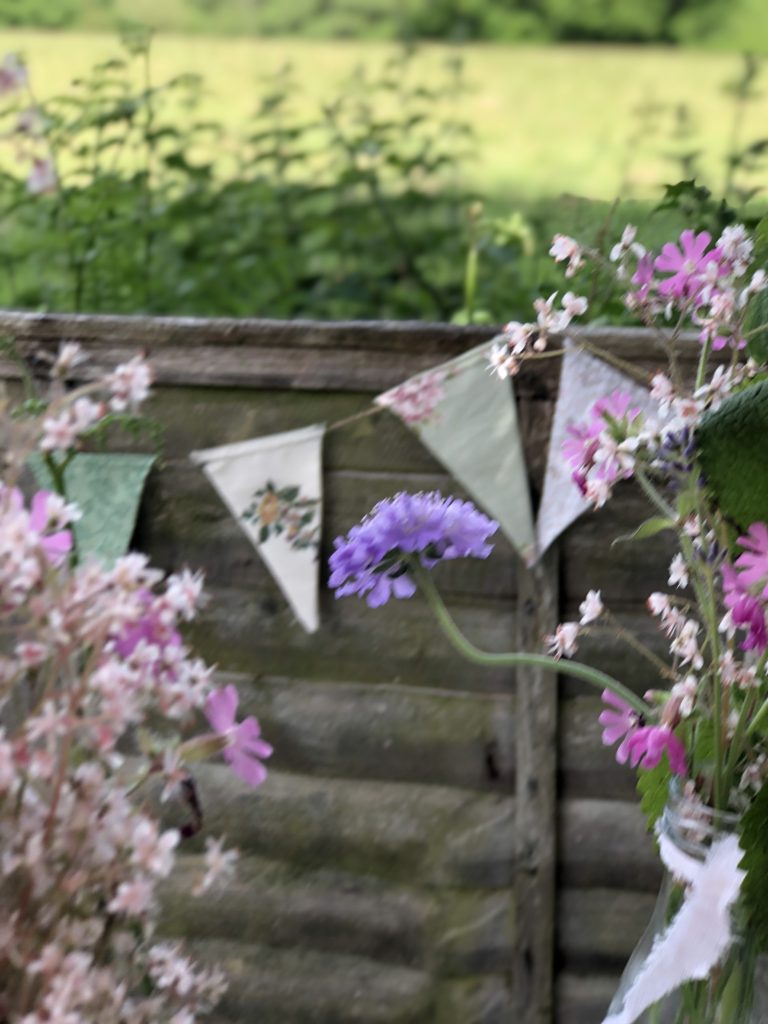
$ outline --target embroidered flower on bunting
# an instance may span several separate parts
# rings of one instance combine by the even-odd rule
[[[264,543],[272,537],[283,536],[287,544],[294,550],[319,549],[320,525],[318,518],[321,499],[302,496],[298,485],[277,487],[273,481],[267,481],[266,485],[254,492],[250,504],[242,514],[242,519],[253,524],[259,532],[258,543]]]

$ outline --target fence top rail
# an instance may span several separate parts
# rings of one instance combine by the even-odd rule
[[[416,321],[327,321],[133,316],[45,313],[0,310],[0,334],[14,338],[25,354],[39,353],[49,359],[62,341],[79,341],[89,352],[93,376],[131,356],[139,348],[152,358],[158,383],[171,385],[361,391],[375,393],[490,340],[502,327],[487,325],[462,326]],[[644,328],[599,327],[569,332],[573,340],[583,340],[648,370],[665,365],[663,336]],[[557,386],[560,360],[548,359],[526,364],[517,380],[520,395],[550,395]],[[679,339],[680,361],[690,363],[697,357],[699,345],[693,333]],[[8,379],[20,375],[14,361],[0,357],[0,374]],[[558,348],[558,340],[553,338],[550,348]]]

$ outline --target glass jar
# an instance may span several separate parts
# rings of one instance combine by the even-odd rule
[[[733,943],[706,979],[687,981],[635,1018],[636,1024],[768,1024],[768,957],[759,956],[748,930],[744,928],[742,908],[737,900],[731,912]],[[668,801],[660,822],[660,834],[668,839],[679,852],[700,862],[704,861],[711,846],[717,839],[736,832],[740,816],[729,812],[718,812],[686,797],[679,780],[675,779],[671,785]],[[620,1014],[627,995],[656,941],[665,931],[677,913],[685,897],[685,885],[665,870],[657,902],[649,924],[628,962],[607,1015]]]

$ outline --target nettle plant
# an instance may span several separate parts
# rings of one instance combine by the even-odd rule
[[[19,486],[26,461],[35,451],[60,483],[68,460],[112,417],[132,413],[148,394],[152,374],[141,356],[118,367],[102,379],[74,389],[67,382],[82,355],[77,345],[66,343],[52,368],[50,389],[14,410],[6,400],[1,419],[5,468],[0,488],[0,614],[3,636],[0,661],[0,1009],[0,1021],[42,1024],[49,1021],[189,1024],[217,1003],[225,984],[220,971],[193,963],[179,943],[157,938],[158,883],[172,872],[179,842],[202,827],[190,763],[220,754],[243,781],[256,786],[266,775],[261,761],[272,753],[253,717],[237,723],[237,693],[232,685],[217,690],[211,669],[186,646],[180,633],[201,604],[202,578],[186,569],[166,577],[138,553],[129,553],[110,567],[78,556],[71,527],[79,512],[63,492],[38,491],[27,502]],[[208,836],[203,867],[192,891],[201,893],[232,871],[237,852]],[[162,790],[161,802],[180,802],[190,823],[179,829],[163,827],[147,784]]]
[[[545,640],[547,653],[491,654],[477,649],[459,633],[428,572],[441,560],[462,556],[487,557],[496,525],[467,503],[432,495],[400,495],[381,503],[346,537],[338,540],[331,558],[331,584],[339,594],[358,593],[373,606],[423,590],[447,636],[466,657],[486,665],[536,664],[589,681],[604,691],[603,743],[618,744],[617,759],[638,769],[643,805],[652,827],[662,813],[671,776],[678,776],[691,816],[708,809],[737,812],[746,873],[742,889],[750,927],[759,931],[761,948],[768,948],[768,785],[768,510],[766,429],[768,425],[768,369],[764,356],[766,287],[764,231],[758,230],[757,245],[742,225],[731,225],[717,239],[688,229],[655,254],[641,245],[632,226],[626,227],[607,259],[566,236],[555,236],[550,253],[573,282],[599,262],[601,274],[610,270],[623,290],[625,304],[668,355],[668,370],[652,376],[644,412],[628,392],[617,391],[592,404],[581,421],[570,425],[564,451],[575,485],[596,509],[604,505],[623,481],[635,480],[648,500],[652,516],[637,529],[635,540],[669,531],[677,538],[678,550],[669,567],[669,591],[649,594],[647,606],[669,648],[664,658],[624,631],[619,634],[647,659],[650,687],[643,695],[629,691],[620,681],[572,660],[582,636],[611,621],[597,590],[587,593],[577,621],[561,623]],[[570,291],[537,300],[535,321],[509,323],[490,348],[490,367],[503,379],[515,375],[525,361],[553,356],[551,343],[589,310],[586,298]],[[695,330],[700,348],[691,379],[685,379],[683,351],[696,346]]]

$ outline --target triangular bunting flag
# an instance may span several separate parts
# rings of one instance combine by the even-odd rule
[[[550,436],[545,476],[536,529],[538,549],[542,555],[553,541],[591,505],[571,479],[571,470],[563,455],[562,446],[567,436],[567,427],[584,419],[593,402],[617,389],[630,393],[634,404],[647,412],[657,409],[648,390],[605,361],[586,353],[569,341],[565,341],[566,352],[563,358],[558,393]]]
[[[78,504],[82,517],[73,524],[76,549],[79,558],[95,557],[108,567],[127,551],[134,530],[139,504],[149,470],[157,458],[153,455],[128,453],[77,453],[65,468],[64,481],[68,500]],[[42,457],[34,454],[28,462],[39,485],[45,489],[53,489],[52,478]]]
[[[513,390],[488,372],[488,346],[486,342],[455,359],[417,376],[378,396],[374,402],[389,409],[417,434],[423,443],[489,514],[499,522],[501,529],[528,564],[535,558],[535,539],[526,465],[518,424]]]
[[[255,546],[303,627],[312,634],[319,624],[318,597],[319,569],[318,558],[322,513],[322,482],[321,451],[325,425],[315,425],[310,427],[191,453],[190,458],[201,467],[240,526]]]

